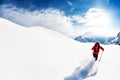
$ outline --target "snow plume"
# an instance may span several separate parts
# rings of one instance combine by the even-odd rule
[[[51,8],[38,10],[32,11],[27,10],[22,8],[18,8],[12,5],[2,5],[1,7],[0,5],[1,14],[2,12],[2,17],[6,18],[14,22],[23,26],[31,27],[34,26],[43,26],[43,27],[51,29],[64,34],[71,37],[73,32],[71,31],[73,31],[73,27],[71,22],[69,18],[64,15],[64,12],[57,9],[55,9]]]
[[[76,68],[72,75],[69,76],[64,79],[65,80],[82,80],[89,77],[94,76],[96,75],[98,67],[98,63],[96,62],[95,62],[94,58],[87,58],[85,61],[81,62],[80,66]],[[90,59],[91,59],[91,60],[90,61]]]

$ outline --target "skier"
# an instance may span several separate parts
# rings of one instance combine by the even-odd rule
[[[96,42],[94,46],[92,48],[93,52],[93,56],[95,59],[95,61],[97,61],[100,48],[103,52],[104,50],[104,48],[100,46],[99,42]]]

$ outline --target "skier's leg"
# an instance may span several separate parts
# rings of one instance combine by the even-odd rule
[[[99,55],[93,54],[94,59],[95,57],[95,62],[97,60],[98,56]]]
[[[93,54],[93,56],[96,60],[95,55],[95,54]]]
[[[96,55],[96,62],[98,58],[98,55]]]

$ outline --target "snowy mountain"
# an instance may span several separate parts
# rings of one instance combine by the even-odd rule
[[[89,37],[79,36],[74,39],[81,42],[89,42],[87,43],[92,42],[96,42],[97,41],[101,43],[101,44],[105,44],[106,40],[105,38],[99,37],[93,37],[95,38]]]
[[[106,38],[104,37],[96,37],[92,38],[94,37],[89,37],[79,36],[74,39],[78,41],[81,42],[86,42],[84,43],[88,42],[86,43],[92,42],[96,42],[97,41],[101,43],[102,44],[120,44],[120,31],[117,36],[113,37]]]
[[[117,40],[117,37],[111,37],[107,39],[105,43],[106,44],[116,44]]]
[[[120,31],[117,36],[117,42],[116,43],[120,45]]]
[[[95,62],[91,54],[92,54],[91,47],[95,44],[91,43],[81,43],[74,40],[70,38],[64,36],[54,31],[40,27],[36,27],[28,28],[18,25],[7,20],[0,18],[0,80],[67,80],[72,80],[73,77],[76,80],[118,80],[120,79],[119,74],[120,68],[119,56],[120,58],[120,51],[119,46],[115,45],[102,45],[105,49],[105,53],[104,51],[103,56],[100,62]]]
[[[106,44],[116,44],[120,45],[120,32],[116,35],[118,36],[108,38],[105,43]]]

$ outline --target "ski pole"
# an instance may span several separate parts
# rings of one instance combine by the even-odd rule
[[[103,55],[103,50],[102,53],[100,57],[99,62],[100,62]]]

